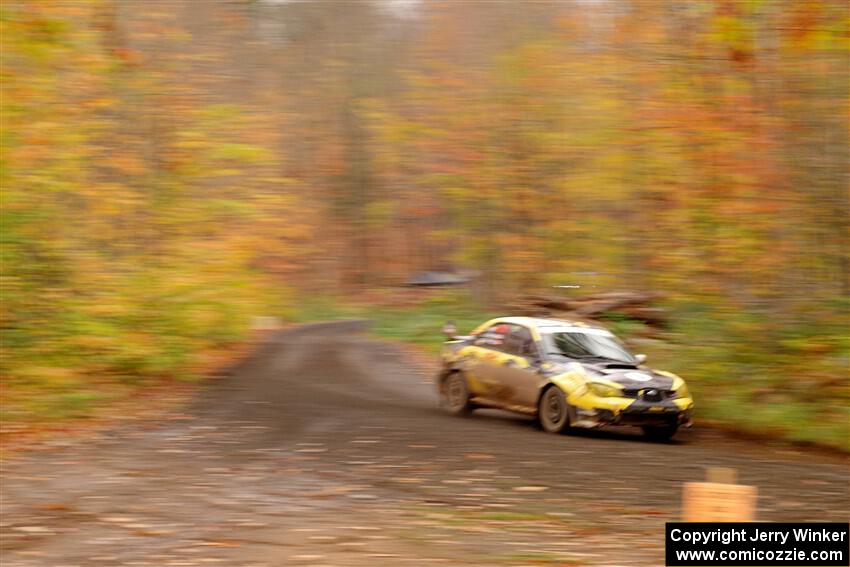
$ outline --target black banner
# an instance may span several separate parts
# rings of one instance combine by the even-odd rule
[[[822,567],[847,567],[850,563],[850,523],[780,523],[758,522],[676,522],[666,524],[665,547],[666,565],[670,567],[732,566],[737,567],[779,567],[783,566]]]

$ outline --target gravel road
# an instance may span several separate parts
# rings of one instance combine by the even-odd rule
[[[404,347],[364,336],[355,322],[303,326],[282,332],[227,377],[214,380],[189,406],[164,418],[108,430],[89,440],[55,444],[47,450],[10,457],[3,465],[0,563],[5,567],[44,566],[112,566],[457,565],[581,565],[630,566],[663,564],[663,524],[680,516],[682,482],[703,479],[706,466],[736,467],[740,482],[759,487],[758,519],[778,521],[847,521],[850,514],[850,470],[846,459],[730,438],[696,426],[669,444],[649,443],[632,431],[596,431],[563,436],[544,435],[529,419],[489,410],[464,418],[449,417],[438,410],[432,380],[434,368],[410,356]]]

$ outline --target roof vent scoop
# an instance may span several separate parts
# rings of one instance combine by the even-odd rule
[[[612,363],[607,363],[603,366],[607,369],[627,369],[632,370],[636,368],[636,365],[627,363],[619,362]]]

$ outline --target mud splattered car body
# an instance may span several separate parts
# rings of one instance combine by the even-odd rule
[[[561,432],[571,427],[591,428],[606,425],[639,425],[648,436],[661,439],[672,438],[679,426],[690,425],[693,402],[684,380],[674,374],[649,368],[642,364],[645,357],[631,354],[610,331],[579,322],[523,317],[505,317],[488,321],[476,328],[470,336],[452,337],[445,343],[442,353],[443,365],[437,383],[443,405],[449,411],[457,414],[466,413],[477,407],[493,407],[537,416],[543,428],[551,432]]]

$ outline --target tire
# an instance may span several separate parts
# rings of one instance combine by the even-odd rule
[[[559,434],[563,433],[569,429],[571,422],[572,410],[563,391],[558,386],[552,386],[545,390],[538,403],[538,418],[540,425],[544,431],[555,434]]]
[[[442,405],[449,414],[462,416],[469,415],[473,408],[470,398],[469,389],[465,378],[461,372],[452,372],[445,380],[442,388],[441,397]]]
[[[664,442],[669,441],[676,433],[678,429],[678,424],[670,424],[672,425],[660,426],[643,426],[642,428],[646,438],[653,441]]]

